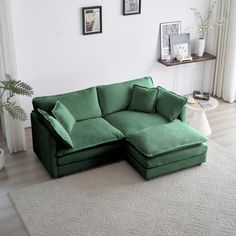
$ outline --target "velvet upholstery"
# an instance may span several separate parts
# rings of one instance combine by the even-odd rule
[[[128,143],[127,145],[126,143],[127,152],[141,165],[145,168],[148,169],[168,164],[174,162],[175,162],[189,158],[190,158],[194,155],[197,156],[205,154],[207,151],[207,147],[205,144],[201,144],[188,147],[173,151],[158,155],[150,158],[139,152],[135,147]]]
[[[149,88],[153,88],[153,83],[151,77],[146,77],[138,79],[114,84],[98,86],[97,87],[99,101],[103,116],[116,112],[127,109],[128,105],[129,105],[132,93],[133,85],[137,85],[144,86]]]
[[[183,96],[181,96],[165,89],[159,86],[158,87],[158,92],[156,104],[156,111],[170,121],[172,121],[176,119],[179,115],[183,109],[184,106],[187,102],[187,98]]]
[[[138,111],[150,113],[154,113],[155,111],[155,105],[157,96],[157,92],[158,92],[157,88],[147,88],[142,86],[134,85],[133,88],[131,100],[129,105],[128,110]]]
[[[126,159],[139,173],[143,178],[147,180],[160,176],[171,173],[177,171],[194,166],[199,165],[206,161],[206,154],[196,156],[192,156],[191,158],[186,159],[171,163],[166,165],[159,166],[152,168],[148,168],[150,169],[145,168],[138,162],[128,153],[126,153]]]
[[[62,125],[61,126],[60,122],[46,112],[40,109],[38,109],[38,111],[41,116],[41,118],[44,123],[55,137],[59,142],[68,148],[72,148],[73,147],[73,143],[70,136],[69,135]]]
[[[66,130],[67,132],[71,132],[76,121],[75,120],[73,116],[69,110],[59,101],[57,101],[55,106],[52,111],[52,112],[54,116],[62,125]]]
[[[168,124],[161,125],[144,129],[127,136],[126,140],[134,146],[141,153],[148,157],[152,157],[184,148],[192,146],[206,142],[207,138],[197,131],[188,125],[176,119],[176,120]]]
[[[53,177],[59,177],[88,169],[97,165],[115,161],[125,157],[127,154],[127,159],[146,180],[154,177],[181,169],[200,164],[205,161],[207,148],[203,143],[206,139],[202,136],[198,140],[194,139],[200,134],[183,123],[186,121],[186,107],[182,107],[177,116],[178,119],[170,122],[169,118],[157,113],[149,113],[151,110],[143,103],[140,108],[145,108],[144,112],[127,110],[131,100],[132,91],[133,85],[143,86],[149,88],[153,88],[153,83],[151,77],[147,77],[139,79],[111,85],[100,86],[66,94],[34,98],[33,103],[34,109],[31,114],[33,145],[34,151],[48,172]],[[53,112],[55,115],[69,132],[69,136],[73,142],[73,147],[65,147],[40,116],[38,108],[46,111],[50,116]],[[65,106],[58,114],[64,118],[59,117],[53,110],[57,101]],[[72,114],[65,118],[63,114],[68,112],[64,109],[65,108]],[[167,102],[166,106],[172,105]],[[166,139],[164,143],[162,139]]]
[[[143,129],[146,128],[168,123],[168,121],[162,116],[156,113],[148,113],[132,111],[126,110],[127,111],[122,111],[105,116],[105,119],[112,125],[118,129],[126,136],[133,133]]]
[[[80,162],[82,163],[83,161],[95,159],[99,156],[99,157],[109,155],[110,153],[110,160],[113,161],[113,155],[111,155],[113,152],[123,150],[123,141],[121,140],[122,141],[111,142],[81,150],[74,152],[68,152],[65,154],[59,150],[56,154],[58,166],[62,166],[74,163]],[[123,155],[119,156],[122,157],[122,156]]]
[[[34,110],[38,110],[36,109],[39,108],[49,113],[51,113],[51,112],[55,105],[57,101],[61,101],[64,105],[71,113],[77,122],[78,121],[83,120],[91,118],[101,117],[101,112],[98,100],[96,88],[92,87],[93,88],[90,88],[74,92],[63,94],[49,96],[39,97],[35,97],[32,102],[33,104]]]
[[[58,177],[58,171],[56,155],[57,147],[57,142],[56,138],[52,135],[50,131],[44,124],[38,113],[39,112],[33,111],[31,114],[32,133],[33,149],[44,166],[45,168],[52,177]]]
[[[93,147],[94,147],[107,143],[115,142],[124,138],[124,136],[121,132],[106,121],[105,119],[101,118],[95,118],[86,120],[76,122],[70,135],[74,145],[73,148],[67,149],[69,148],[59,150],[56,155],[61,155],[59,156],[65,155],[86,149]]]

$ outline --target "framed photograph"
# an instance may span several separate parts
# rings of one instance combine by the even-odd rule
[[[190,56],[189,53],[189,47],[187,43],[182,43],[184,44],[175,44],[173,47],[173,53],[175,56],[173,57],[177,57],[178,56],[182,58],[186,58]]]
[[[185,57],[187,57],[191,56],[191,51],[190,38],[190,34],[188,33],[184,33],[186,34],[182,34],[170,35],[170,41],[171,53],[171,57],[174,58],[179,54],[178,52],[181,47],[183,50],[183,45],[185,45],[185,54],[184,52]]]
[[[83,31],[83,35],[87,35],[92,34],[102,33],[102,7],[100,6],[95,6],[93,7],[86,7],[82,8],[82,15]]]
[[[123,0],[123,15],[127,15],[140,14],[141,12],[141,0]]]
[[[181,32],[181,22],[179,21],[175,21],[173,22],[161,23],[160,26],[160,34],[161,40],[160,38],[161,44],[161,59],[164,60],[168,59],[169,58],[170,50],[170,35],[174,35],[182,33]]]

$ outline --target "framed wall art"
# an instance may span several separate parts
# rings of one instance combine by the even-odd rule
[[[87,35],[92,34],[102,33],[102,7],[100,6],[94,6],[92,7],[86,7],[82,8],[82,15],[83,31],[83,35]]]
[[[141,0],[123,0],[123,15],[127,15],[140,14],[141,12]]]
[[[179,21],[175,21],[173,22],[161,23],[160,26],[160,36],[161,48],[161,59],[164,60],[168,59],[168,58],[170,54],[170,41],[169,39],[170,35],[174,35],[182,33],[181,32],[181,22]]]
[[[184,52],[185,57],[190,56],[191,56],[190,36],[190,34],[189,33],[185,33],[183,34],[174,34],[170,35],[170,43],[171,53],[171,57],[174,58],[179,54],[178,52],[180,48],[183,49],[184,49],[185,54]]]

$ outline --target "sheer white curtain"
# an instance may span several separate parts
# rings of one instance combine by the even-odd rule
[[[12,20],[11,11],[10,0],[0,0],[0,55],[1,67],[0,65],[1,70],[0,79],[4,79],[4,73],[10,73],[14,72],[16,77],[17,75],[16,60],[14,44],[14,40]],[[14,120],[9,116],[7,112],[4,112],[3,116],[3,120],[4,130],[7,141],[7,143],[10,153],[25,150],[26,148],[26,143],[25,132],[24,127],[22,122]],[[19,97],[15,96],[15,102],[20,105]]]
[[[236,22],[236,0],[218,0],[218,14],[217,18],[220,19],[225,16],[225,12],[228,12],[228,16],[225,20],[223,27],[219,27],[216,31],[215,39],[215,49],[217,58],[216,63],[215,69],[212,81],[211,90],[212,94],[217,96],[228,102],[232,102],[236,101],[236,32],[235,28]]]

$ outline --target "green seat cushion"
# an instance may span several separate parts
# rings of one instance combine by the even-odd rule
[[[192,146],[206,142],[207,138],[194,129],[188,125],[176,119],[172,122],[167,124],[157,126],[144,129],[133,134],[126,136],[126,140],[134,146],[139,152],[148,157],[153,157],[169,152]]]
[[[105,119],[111,124],[118,129],[126,136],[133,133],[143,129],[149,127],[155,126],[168,123],[168,122],[165,118],[160,115],[156,113],[148,113],[126,110],[128,111],[122,111],[105,116]]]
[[[136,159],[136,161],[140,163],[143,167],[147,169],[168,164],[174,162],[186,159],[205,154],[207,151],[207,145],[203,144],[200,144],[192,146],[177,150],[158,155],[154,157],[150,158],[151,157],[147,157],[138,151],[135,147],[130,144],[127,144],[127,151],[132,157]]]
[[[117,129],[107,122],[105,119],[101,118],[94,118],[92,119],[76,122],[72,130],[70,135],[74,145],[74,147],[70,149],[64,149],[58,150],[57,156],[58,155],[60,156],[75,152],[93,147],[94,147],[107,143],[115,142],[124,138],[123,134]]]
[[[187,101],[187,98],[174,93],[163,88],[159,86],[158,87],[158,92],[156,104],[156,111],[170,121],[174,120],[178,117]]]
[[[67,153],[66,155],[62,155],[62,151],[61,150],[57,152],[57,162],[58,166],[60,166],[67,165],[72,163],[79,162],[83,163],[84,161],[89,160],[95,159],[110,154],[110,160],[112,161],[114,156],[113,152],[114,153],[120,152],[120,150],[123,150],[123,142],[119,141],[115,142],[111,142],[107,143],[97,146],[78,151],[77,152]]]
[[[58,121],[53,117],[46,112],[40,109],[38,109],[38,111],[40,114],[45,124],[56,138],[59,142],[63,144],[67,147],[69,148],[73,148],[73,143],[69,135],[62,125],[61,125],[59,121]]]
[[[97,86],[97,89],[99,101],[103,116],[119,111],[127,109],[128,106],[130,102],[132,91],[133,85],[137,85],[144,86],[149,88],[153,87],[153,83],[151,77],[146,77],[142,78],[125,82],[107,85]]]
[[[78,121],[92,118],[101,117],[101,112],[99,104],[97,95],[97,91],[95,87],[90,88],[70,93],[41,97],[37,97],[33,99],[33,106],[36,111],[38,108],[50,113],[54,107],[57,101],[58,101],[62,102],[65,107],[69,110],[77,122]]]
[[[52,112],[55,117],[62,125],[66,130],[67,132],[71,132],[76,121],[75,120],[73,116],[69,110],[59,101],[57,101],[55,106],[52,111]]]
[[[128,110],[141,111],[141,112],[154,113],[155,111],[155,105],[157,94],[157,88],[151,88],[143,87],[138,85],[134,85],[133,88],[132,94],[131,101],[129,105]]]

